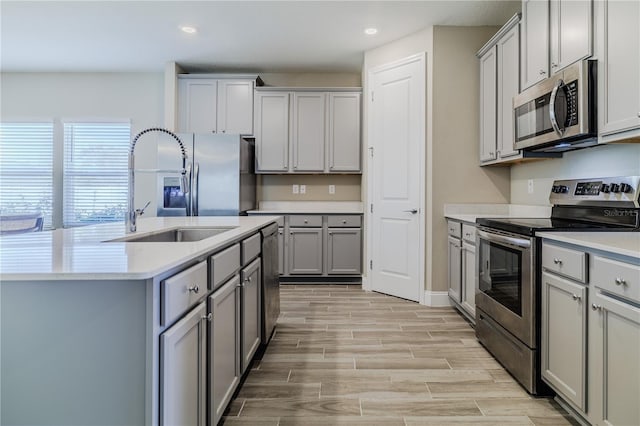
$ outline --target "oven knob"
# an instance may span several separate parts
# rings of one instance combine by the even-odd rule
[[[567,193],[568,191],[568,187],[564,185],[560,185],[559,187],[558,185],[558,192],[561,193]]]
[[[610,191],[610,186],[607,184],[603,184],[601,187],[601,191],[604,193],[609,193]]]
[[[557,193],[558,191],[558,186],[554,185],[553,185],[551,190],[553,194],[554,193]]]
[[[620,186],[620,191],[623,193],[627,193],[632,192],[633,189],[632,188],[629,184],[623,183],[621,183]]]
[[[612,183],[610,186],[610,188],[611,192],[616,193],[620,191],[620,188],[618,184]]]

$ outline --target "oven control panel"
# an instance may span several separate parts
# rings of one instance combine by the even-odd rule
[[[621,207],[640,207],[639,199],[640,191],[640,176],[625,176],[623,177],[614,177],[586,179],[556,180],[552,185],[549,201],[554,205],[570,205],[591,204],[614,205]]]

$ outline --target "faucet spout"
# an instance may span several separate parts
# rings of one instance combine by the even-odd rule
[[[135,185],[135,155],[134,157],[135,148],[140,137],[145,134],[151,132],[159,132],[168,134],[177,142],[180,148],[182,160],[181,183],[183,193],[188,191],[187,160],[187,154],[185,146],[178,136],[169,130],[161,128],[148,128],[138,133],[133,139],[130,145],[128,159],[128,207],[125,219],[126,233],[136,232],[137,228],[137,218],[144,213],[144,211],[150,202],[149,202],[141,209],[135,209],[134,191]]]

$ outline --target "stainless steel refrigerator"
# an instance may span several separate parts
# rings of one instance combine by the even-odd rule
[[[255,149],[253,140],[245,139],[239,135],[219,134],[191,134],[177,134],[187,149],[190,187],[188,192],[182,193],[180,186],[180,174],[177,169],[180,161],[179,151],[174,140],[159,140],[157,151],[158,181],[158,201],[157,216],[203,216],[242,215],[256,207],[256,177],[254,171],[254,157]]]

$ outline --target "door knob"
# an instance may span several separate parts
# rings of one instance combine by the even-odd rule
[[[403,212],[408,212],[412,214],[415,214],[419,211],[416,209],[413,209],[409,210],[403,210]]]

